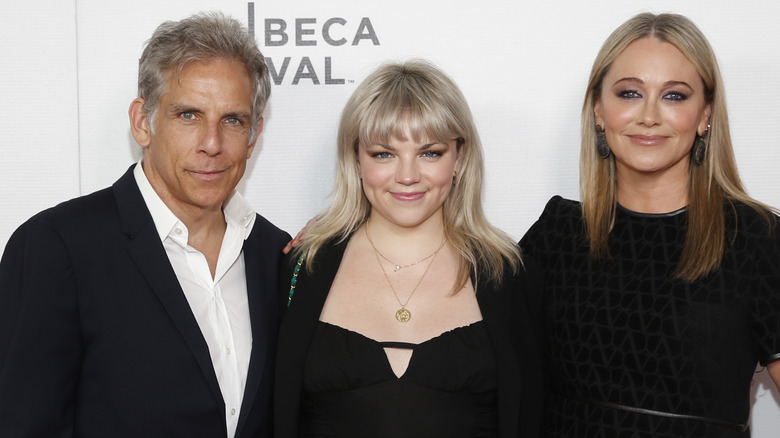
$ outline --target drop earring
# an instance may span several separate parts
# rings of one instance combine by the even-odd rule
[[[707,130],[701,135],[697,134],[694,143],[692,150],[692,156],[693,160],[696,165],[702,165],[704,161],[706,155],[707,145],[706,139],[710,126],[708,123]]]
[[[596,147],[599,158],[605,159],[611,155],[611,150],[607,142],[604,128],[597,124],[596,127],[596,132],[597,136],[596,141]]]

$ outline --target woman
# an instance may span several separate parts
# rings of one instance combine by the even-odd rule
[[[538,435],[542,398],[540,354],[532,321],[538,315],[532,303],[539,288],[539,279],[530,266],[521,263],[518,247],[509,237],[486,222],[481,205],[482,151],[477,131],[464,96],[450,78],[429,63],[414,61],[380,67],[357,88],[343,110],[338,136],[338,167],[333,203],[312,223],[293,260],[297,262],[292,284],[283,290],[289,306],[280,331],[276,377],[276,437],[509,437]]]
[[[542,265],[546,284],[547,331],[552,383],[544,429],[547,437],[748,437],[750,383],[757,362],[767,366],[776,383],[780,383],[780,241],[771,208],[749,197],[742,187],[733,156],[722,81],[712,49],[697,27],[683,16],[640,14],[620,26],[605,42],[592,68],[582,114],[581,185],[582,204],[556,197],[550,201],[541,217],[520,242],[525,253]]]

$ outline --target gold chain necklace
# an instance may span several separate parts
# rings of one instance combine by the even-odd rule
[[[378,263],[386,280],[398,303],[401,307],[396,311],[395,316],[396,320],[403,323],[408,322],[411,318],[411,313],[406,307],[434,262],[436,256],[443,247],[446,241],[446,237],[442,239],[440,246],[430,255],[410,265],[402,266],[407,267],[414,265],[430,258],[432,259],[410,294],[406,302],[402,303],[385,270],[380,258],[380,256],[392,264],[394,263],[382,255],[375,246],[372,240],[366,223],[364,228],[367,238],[374,251]],[[396,264],[396,271],[400,269]]]
[[[377,255],[388,262],[395,267],[394,268],[393,272],[397,272],[404,268],[407,268],[429,259],[435,256],[438,251],[440,250],[444,243],[433,253],[419,260],[409,264],[402,265],[395,263],[389,259],[377,250],[370,238],[368,238],[373,248]]]

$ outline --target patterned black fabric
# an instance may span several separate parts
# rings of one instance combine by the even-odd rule
[[[686,210],[666,215],[637,214],[619,207],[609,242],[610,258],[598,261],[589,256],[579,203],[555,196],[521,242],[525,255],[537,260],[544,272],[551,393],[544,435],[548,437],[699,437],[716,438],[749,437],[749,431],[741,432],[702,422],[639,414],[593,404],[583,400],[596,400],[669,413],[701,416],[737,423],[748,422],[750,383],[757,362],[765,363],[780,356],[780,230],[770,234],[766,221],[751,208],[737,203],[735,212],[729,204],[726,208],[727,247],[721,267],[714,273],[692,284],[670,278],[681,254],[687,221]]]

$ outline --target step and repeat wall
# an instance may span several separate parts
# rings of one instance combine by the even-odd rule
[[[332,1],[142,0],[111,2],[92,0],[42,0],[32,3],[7,1],[0,17],[0,93],[4,98],[0,120],[0,183],[4,208],[0,209],[0,248],[23,220],[46,206],[111,185],[141,154],[130,133],[126,109],[136,94],[137,63],[145,41],[162,21],[180,19],[198,11],[220,10],[239,19],[251,29],[272,67],[273,90],[265,115],[265,129],[239,188],[261,214],[293,234],[327,202],[335,171],[335,138],[340,111],[351,93],[366,74],[385,61],[425,58],[444,68],[460,85],[477,120],[486,154],[485,204],[490,220],[519,239],[541,212],[547,200],[555,194],[578,199],[579,115],[591,64],[605,38],[622,22],[639,12],[676,12],[690,17],[708,37],[717,54],[724,77],[736,155],[744,183],[753,197],[780,207],[780,79],[780,33],[777,29],[780,7],[776,2],[709,0],[672,1],[568,0],[542,2],[510,0],[454,1],[397,0],[393,2]],[[753,437],[775,438],[780,427],[780,398],[766,373],[758,373],[753,388]]]

